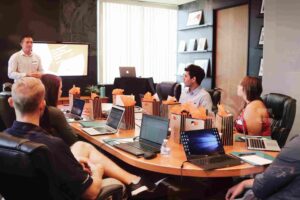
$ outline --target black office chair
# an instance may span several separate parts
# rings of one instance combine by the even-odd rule
[[[276,139],[280,147],[283,147],[285,143],[292,128],[294,121],[296,110],[296,100],[289,96],[281,94],[275,93],[271,93],[263,96],[263,101],[269,112],[271,119],[272,117],[271,129],[272,135],[271,135],[273,139]]]
[[[15,137],[5,133],[0,132],[0,194],[6,199],[4,200],[17,199],[70,199],[67,195],[60,190],[57,186],[51,163],[52,161],[51,154],[45,145],[32,142],[26,139]],[[116,184],[103,187],[97,199],[111,199],[118,200],[122,199],[123,193],[123,186]]]
[[[173,96],[178,100],[179,100],[181,93],[181,85],[179,83],[173,82],[161,82],[156,85],[156,92],[161,100],[166,100],[168,96],[168,95]]]
[[[210,95],[212,100],[213,105],[212,107],[212,111],[215,113],[217,113],[218,109],[217,105],[220,104],[221,98],[221,89],[219,88],[216,88],[212,89],[207,89],[207,91]]]
[[[2,124],[1,125],[5,127],[1,127],[1,130],[3,130],[7,128],[12,126],[13,122],[16,118],[14,109],[10,107],[8,103],[8,98],[12,95],[9,93],[5,93],[1,92],[0,95],[0,120]]]

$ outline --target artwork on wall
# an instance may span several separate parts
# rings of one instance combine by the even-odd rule
[[[260,14],[264,14],[264,0],[262,0],[261,9],[260,10]]]
[[[263,58],[261,58],[260,61],[259,74],[257,75],[262,76],[263,76]]]
[[[194,12],[190,13],[189,13],[188,17],[187,26],[193,26],[201,24],[202,20],[202,11],[201,10],[199,11]]]
[[[264,27],[262,26],[261,28],[259,41],[259,45],[264,45]]]

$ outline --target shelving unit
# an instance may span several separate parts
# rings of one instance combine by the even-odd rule
[[[209,50],[195,51],[190,51],[178,52],[179,54],[183,54],[196,53],[210,53],[213,51],[211,49]]]
[[[211,27],[214,25],[210,24],[201,24],[203,25],[193,26],[187,27],[179,29],[178,30],[178,31],[182,31],[194,29],[201,28]]]

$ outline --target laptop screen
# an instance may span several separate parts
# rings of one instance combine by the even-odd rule
[[[163,118],[155,116],[143,114],[142,122],[141,124],[140,139],[149,141],[160,145],[162,144],[164,139],[166,139],[168,131],[168,128],[169,124],[168,119]]]
[[[124,111],[124,109],[118,108],[114,106],[111,109],[110,113],[107,119],[106,125],[111,127],[115,129],[117,129],[122,118]]]
[[[81,116],[81,114],[82,114],[85,102],[84,100],[78,99],[74,99],[73,101],[73,105],[71,111],[72,114],[76,115]]]
[[[224,153],[224,149],[217,129],[213,128],[214,129],[206,129],[191,131],[187,131],[182,134],[181,138],[184,149],[186,153],[186,155],[190,156],[197,155],[210,155]]]

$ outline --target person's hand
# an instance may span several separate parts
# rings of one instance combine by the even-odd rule
[[[227,191],[225,199],[228,200],[233,200],[242,193],[245,189],[245,188],[249,188],[253,186],[253,179],[251,179],[243,181],[236,185],[232,187]]]
[[[81,165],[84,171],[91,175],[92,173],[92,172],[88,159],[83,157],[79,157],[77,158],[76,158]]]
[[[27,75],[28,77],[41,78],[42,74],[38,72],[33,72],[35,73],[28,73]]]

